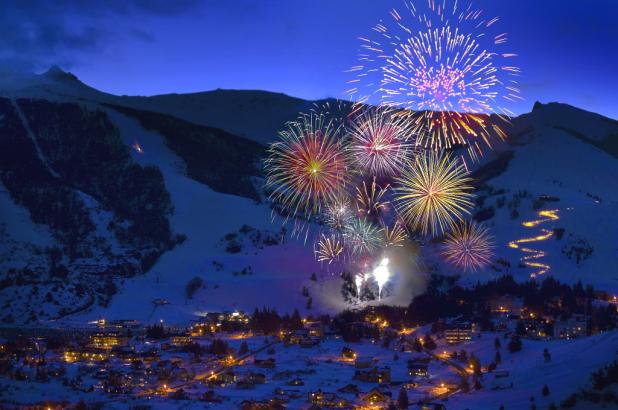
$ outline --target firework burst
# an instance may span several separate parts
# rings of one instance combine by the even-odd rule
[[[340,232],[342,232],[347,225],[351,222],[354,216],[352,210],[350,197],[345,193],[339,193],[330,201],[328,203],[325,210],[325,222],[330,228]]]
[[[394,111],[383,107],[378,108],[372,107],[363,109],[361,113],[354,118],[349,127],[349,134],[351,138],[349,150],[353,159],[363,171],[375,176],[387,176],[397,174],[404,163],[407,154],[413,145],[409,142],[412,136],[411,123],[403,113]]]
[[[499,124],[505,122],[512,113],[507,107],[521,98],[516,80],[521,71],[509,61],[517,55],[503,50],[507,41],[506,33],[494,32],[498,18],[486,19],[480,10],[474,10],[469,4],[459,8],[457,1],[427,0],[427,8],[419,9],[411,2],[404,2],[407,9],[401,13],[393,8],[390,22],[381,22],[374,27],[375,38],[361,38],[361,51],[359,55],[359,64],[351,69],[356,76],[348,93],[357,100],[366,101],[369,97],[367,91],[372,90],[369,94],[378,93],[382,103],[388,106],[409,110],[418,145],[437,150],[462,145],[466,146],[473,160],[481,156],[483,147],[490,146],[493,137],[504,139],[506,135]],[[497,114],[495,118],[489,118],[489,114]]]
[[[312,112],[303,115],[296,121],[288,123],[286,129],[280,132],[280,141],[271,144],[265,164],[266,176],[266,186],[271,192],[270,196],[273,202],[281,206],[292,216],[302,215],[308,217],[314,215],[345,186],[347,177],[347,161],[343,147],[342,128],[336,120],[328,119],[325,115]]]
[[[402,218],[411,228],[419,230],[425,235],[430,233],[434,235],[444,232],[453,226],[455,222],[463,220],[463,215],[468,214],[473,205],[470,182],[463,164],[457,158],[453,158],[448,154],[443,154],[430,151],[417,156],[405,167],[400,177],[396,178],[398,184],[395,188],[397,209]]]
[[[493,254],[493,250],[494,246],[493,239],[486,227],[475,223],[465,222],[454,227],[453,231],[447,234],[443,246],[442,254],[448,262],[467,271],[475,271],[483,268],[488,265]]]
[[[383,188],[378,185],[374,176],[371,184],[368,185],[364,180],[361,185],[356,187],[356,202],[358,211],[360,215],[370,218],[378,218],[387,210],[390,203],[385,197],[385,195],[390,186],[388,185]]]
[[[344,240],[346,245],[351,253],[357,255],[371,254],[381,247],[382,239],[380,229],[364,218],[354,218],[350,224],[346,228],[344,232]]]
[[[342,243],[337,237],[333,236],[327,236],[322,234],[319,241],[317,243],[317,248],[315,251],[316,257],[319,262],[327,262],[330,264],[336,261],[342,253],[344,248]]]

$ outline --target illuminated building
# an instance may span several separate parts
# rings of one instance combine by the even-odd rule
[[[496,298],[492,298],[489,303],[490,310],[492,314],[515,315],[521,315],[523,308],[523,301],[519,298],[514,298],[508,295],[506,295]]]
[[[317,390],[317,391],[309,393],[308,401],[315,405],[319,406],[323,408],[346,408],[350,405],[347,400],[339,397],[334,393],[326,392],[322,392],[321,390]]]
[[[191,344],[193,341],[191,337],[191,336],[185,334],[181,334],[179,335],[175,335],[171,336],[170,341],[171,345],[176,347],[185,346]]]
[[[374,405],[380,403],[386,403],[390,401],[390,397],[386,394],[375,388],[374,388],[360,398],[362,401],[370,405]]]
[[[557,338],[564,339],[570,339],[585,336],[587,335],[587,321],[585,316],[581,315],[575,315],[571,318],[566,320],[561,320],[554,322],[553,327],[553,336]]]
[[[112,349],[113,347],[126,344],[128,342],[128,338],[120,335],[116,332],[109,332],[105,333],[99,333],[95,334],[90,337],[90,345],[95,348],[104,349]]]
[[[410,376],[423,377],[429,377],[428,367],[430,358],[425,358],[420,358],[408,360],[407,364],[408,372]]]
[[[455,344],[470,341],[472,338],[472,325],[469,323],[455,323],[448,326],[444,333],[447,343],[451,344]]]
[[[109,359],[109,352],[104,349],[100,349],[85,348],[81,349],[71,349],[64,351],[63,358],[65,362],[69,363],[81,361],[93,362],[98,361],[103,361]]]
[[[389,367],[379,368],[375,367],[369,370],[356,370],[353,378],[360,381],[374,383],[386,383],[390,382],[391,378],[391,371]]]
[[[341,355],[342,355],[342,359],[346,361],[353,361],[355,360],[357,356],[356,352],[352,349],[346,346],[344,347],[343,347]]]

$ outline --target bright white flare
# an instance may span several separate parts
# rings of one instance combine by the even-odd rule
[[[361,299],[360,298],[360,295],[363,283],[365,279],[364,280],[364,275],[363,275],[360,274],[355,277],[355,282],[357,293],[357,298]]]
[[[374,269],[372,273],[374,279],[378,285],[379,291],[379,301],[381,298],[381,292],[383,287],[388,281],[390,277],[390,272],[388,268],[389,260],[388,258],[383,258],[378,265]]]

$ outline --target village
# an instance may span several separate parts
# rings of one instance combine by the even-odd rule
[[[552,362],[552,346],[556,343],[586,338],[599,333],[610,332],[616,323],[616,298],[604,296],[602,311],[609,312],[607,327],[594,326],[589,313],[558,317],[531,311],[520,297],[503,295],[486,299],[483,318],[477,314],[437,319],[428,323],[404,324],[407,311],[381,306],[345,312],[335,317],[303,317],[297,312],[282,316],[266,309],[249,314],[240,311],[208,313],[185,328],[162,322],[145,326],[133,320],[100,320],[72,329],[21,330],[12,334],[4,328],[0,346],[0,397],[10,408],[65,409],[106,408],[106,403],[113,401],[135,409],[157,408],[157,403],[173,400],[202,408],[281,409],[285,408],[314,409],[448,409],[450,396],[473,395],[484,390],[509,390],[514,386],[509,366],[529,344],[539,351],[535,358],[539,365]],[[548,394],[550,386],[539,386],[539,396]],[[560,300],[552,299],[551,303],[560,304]]]

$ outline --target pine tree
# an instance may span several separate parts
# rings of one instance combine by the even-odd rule
[[[508,347],[509,351],[512,353],[516,352],[521,351],[522,347],[522,343],[520,338],[518,335],[514,335],[509,342]]]
[[[246,341],[243,341],[240,346],[239,349],[238,353],[241,357],[242,356],[248,353],[249,349],[248,350],[248,345]]]
[[[401,388],[398,395],[397,404],[397,408],[400,409],[407,409],[409,405],[409,401],[408,397],[407,392],[404,388]]]
[[[551,361],[551,354],[550,354],[548,349],[546,347],[543,352],[544,360],[546,363]]]
[[[427,334],[424,338],[424,347],[429,350],[434,350],[437,346],[431,335]]]

